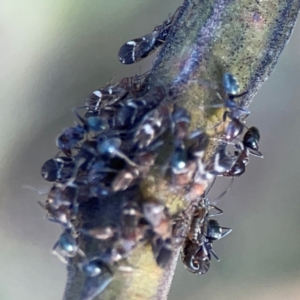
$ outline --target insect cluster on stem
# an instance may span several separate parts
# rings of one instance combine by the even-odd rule
[[[116,83],[111,82],[89,95],[85,100],[84,106],[75,108],[76,124],[66,129],[57,137],[56,144],[60,152],[57,156],[45,162],[41,169],[42,177],[53,184],[45,204],[41,204],[47,212],[47,218],[61,226],[63,231],[53,248],[53,252],[64,262],[76,264],[85,275],[86,280],[82,294],[82,299],[90,299],[102,292],[111,281],[116,270],[128,270],[126,260],[138,244],[150,244],[156,264],[163,268],[168,264],[172,255],[174,241],[177,237],[178,227],[176,223],[178,216],[171,215],[163,200],[157,195],[145,195],[141,187],[143,180],[158,170],[159,176],[163,176],[170,189],[184,188],[188,195],[193,195],[194,211],[187,235],[183,238],[182,261],[189,271],[198,274],[205,274],[210,267],[211,254],[217,258],[212,246],[213,242],[226,236],[231,230],[220,226],[218,222],[210,218],[223,212],[210,203],[209,199],[196,190],[197,185],[213,180],[216,176],[235,177],[244,173],[250,154],[261,157],[258,145],[260,137],[257,127],[247,128],[244,121],[249,113],[246,107],[239,106],[234,98],[240,97],[238,83],[233,74],[225,73],[223,85],[226,96],[222,101],[222,105],[226,110],[222,121],[227,124],[223,137],[219,141],[216,154],[207,160],[207,148],[211,138],[204,129],[190,130],[191,114],[184,106],[169,99],[168,87],[163,85],[150,86],[147,79],[151,72],[139,76],[127,77]],[[156,27],[152,33],[126,43],[119,51],[119,59],[122,63],[129,64],[140,60],[147,56],[165,41],[172,27],[173,17]],[[235,152],[232,156],[227,150],[228,145],[235,145]],[[83,211],[92,215],[93,223],[86,217]],[[87,244],[94,244],[93,250],[87,249]],[[101,214],[94,216],[94,209]],[[218,210],[216,214],[211,213],[212,209]],[[246,133],[241,137],[246,128]]]

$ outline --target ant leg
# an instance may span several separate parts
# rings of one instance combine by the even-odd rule
[[[210,248],[209,251],[212,255],[213,253],[213,255],[218,262],[220,261],[219,257],[218,257],[212,248]]]
[[[220,238],[221,239],[226,236],[233,231],[232,230],[231,228],[223,227],[219,227],[223,230],[227,230],[224,232],[222,232],[222,234]]]
[[[213,205],[209,205],[209,209],[213,208],[214,209],[218,212],[214,214],[208,214],[208,217],[213,217],[223,214],[223,210],[222,210],[219,208]]]

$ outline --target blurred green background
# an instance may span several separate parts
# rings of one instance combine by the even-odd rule
[[[40,178],[40,168],[43,162],[56,154],[55,139],[64,127],[70,126],[74,119],[71,110],[74,106],[82,105],[86,95],[102,86],[114,76],[118,79],[127,76],[142,73],[148,69],[154,60],[153,56],[145,60],[142,65],[123,66],[118,62],[117,53],[120,46],[126,41],[150,32],[181,4],[182,0],[72,1],[61,0],[45,1],[1,1],[0,18],[0,82],[1,104],[0,133],[1,147],[0,151],[1,169],[0,188],[1,192],[0,209],[0,300],[61,299],[66,279],[66,268],[49,252],[60,232],[59,227],[44,220],[44,212],[37,204],[38,200],[44,201],[46,196],[27,189],[22,189],[22,185],[29,185],[41,191],[46,191],[51,186]],[[187,272],[179,261],[169,299],[208,299],[212,300],[243,299],[300,299],[300,137],[300,100],[300,25],[299,23],[272,76],[262,88],[250,108],[252,113],[246,124],[258,126],[262,132],[261,149],[265,156],[263,160],[251,157],[246,174],[235,180],[231,189],[217,204],[226,213],[218,218],[221,225],[233,228],[233,232],[223,240],[215,242],[215,250],[222,260],[218,263],[213,261],[209,273],[204,276],[196,276]],[[227,185],[229,180],[219,179],[210,196],[213,200]]]

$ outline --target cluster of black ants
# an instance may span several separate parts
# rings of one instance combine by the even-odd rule
[[[78,266],[86,275],[86,289],[84,299],[91,299],[102,291],[111,282],[115,267],[122,270],[122,264],[139,243],[150,243],[157,263],[160,267],[165,267],[172,256],[172,244],[177,236],[178,218],[184,219],[184,214],[170,215],[167,208],[159,199],[143,197],[138,191],[140,183],[158,163],[157,159],[167,137],[173,144],[169,159],[162,166],[173,185],[188,186],[195,182],[200,183],[214,180],[215,176],[234,177],[242,175],[249,160],[249,154],[262,157],[258,146],[260,135],[256,127],[247,128],[244,120],[250,113],[247,108],[240,105],[235,99],[244,95],[239,93],[239,86],[235,76],[226,72],[223,77],[223,102],[214,106],[225,108],[223,120],[227,125],[224,134],[218,142],[219,147],[215,154],[208,162],[204,162],[204,156],[211,137],[203,130],[189,131],[191,119],[190,114],[185,108],[168,100],[168,87],[162,86],[149,87],[146,75],[123,78],[120,82],[114,84],[110,83],[89,95],[85,101],[85,106],[73,109],[78,121],[74,126],[65,129],[56,141],[57,147],[64,155],[55,157],[45,162],[42,168],[43,179],[54,183],[44,206],[48,219],[61,225],[64,230],[53,248],[53,252],[63,261],[67,263],[75,259]],[[196,274],[205,274],[210,268],[211,255],[219,260],[212,247],[213,242],[222,238],[232,231],[228,228],[222,227],[212,217],[222,214],[222,210],[211,204],[207,196],[200,196],[197,200],[187,235],[183,239],[181,257],[184,264],[189,271]],[[147,56],[165,41],[171,26],[173,18],[154,28],[152,33],[126,43],[119,51],[119,60],[125,64],[131,64]],[[103,206],[111,201],[121,201],[121,212],[116,212],[117,224],[105,223],[91,226],[79,219],[82,208],[96,202]],[[86,238],[98,243],[98,251],[89,256],[80,246],[79,238]],[[226,153],[226,145],[233,145],[235,149],[234,155]],[[103,280],[103,273],[110,275]]]

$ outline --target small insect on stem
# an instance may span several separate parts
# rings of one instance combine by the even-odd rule
[[[174,15],[170,18],[154,28],[152,32],[141,37],[129,41],[122,46],[119,51],[118,56],[120,62],[124,64],[132,64],[141,60],[145,58],[155,51],[156,49],[164,43],[172,26],[175,17],[181,8],[180,6],[176,11]]]
[[[232,167],[228,170],[219,176],[230,177],[235,177],[240,176],[245,173],[246,167],[246,166],[249,162],[249,154],[251,154],[258,157],[263,158],[262,154],[259,150],[259,145],[260,135],[259,131],[256,127],[252,126],[247,131],[244,136],[242,141],[237,143],[235,146],[239,151],[235,151],[235,156],[237,157],[236,161]]]
[[[86,274],[86,277],[80,299],[83,300],[90,300],[95,299],[95,297],[103,292],[106,288],[113,280],[113,274],[109,268],[103,263],[96,259],[89,262],[82,267],[83,272]]]
[[[210,267],[211,253],[219,262],[219,259],[212,247],[213,241],[221,239],[229,234],[232,230],[226,227],[221,227],[218,222],[210,217],[220,215],[224,212],[217,207],[210,204],[210,199],[204,196],[200,200],[198,206],[197,206],[193,215],[191,225],[187,236],[185,239],[181,255],[182,262],[189,271],[195,274],[206,274]],[[213,208],[216,212],[214,213],[210,213]]]
[[[83,139],[86,132],[86,131],[83,126],[79,125],[81,124],[76,124],[75,126],[67,128],[62,134],[58,136],[56,142],[58,149],[62,151],[66,156],[71,156],[72,154],[72,149]]]
[[[223,104],[208,105],[211,107],[224,107],[226,110],[223,116],[223,121],[224,123],[228,117],[229,120],[226,125],[224,133],[221,139],[219,140],[223,146],[223,150],[218,152],[216,156],[215,162],[218,162],[222,156],[222,153],[228,145],[234,145],[237,150],[232,158],[234,162],[231,166],[227,165],[227,169],[222,171],[221,168],[211,168],[218,172],[212,172],[212,174],[217,176],[234,177],[242,175],[245,171],[246,166],[249,161],[249,154],[262,158],[263,156],[259,149],[260,134],[258,129],[253,126],[249,128],[245,125],[245,119],[249,116],[250,112],[247,107],[238,103],[235,99],[245,95],[249,92],[247,91],[240,93],[240,87],[237,78],[230,73],[225,73],[223,76],[223,80],[222,84],[225,97],[223,100],[218,92],[217,94],[223,102]],[[247,130],[242,139],[240,138],[245,128]]]
[[[78,254],[84,258],[84,254],[82,250],[78,246],[76,234],[73,233],[71,229],[66,229],[60,236],[58,240],[53,247],[52,253],[56,255],[62,262],[67,264],[68,262],[67,258],[71,258],[74,257]]]

